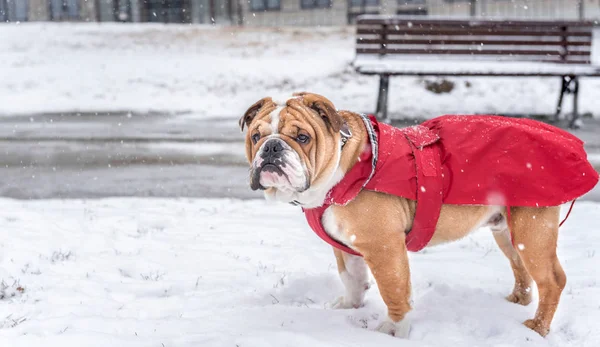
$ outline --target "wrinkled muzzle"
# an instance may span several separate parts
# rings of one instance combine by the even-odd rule
[[[250,175],[250,185],[252,190],[274,188],[285,191],[290,191],[301,192],[308,189],[309,183],[307,170],[300,159],[299,155],[284,141],[277,137],[274,137],[265,141],[257,153],[253,161]]]

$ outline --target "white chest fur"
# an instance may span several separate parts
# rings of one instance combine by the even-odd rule
[[[335,240],[336,240],[351,248],[355,237],[354,237],[341,227],[341,223],[337,220],[333,209],[331,205],[330,207],[325,210],[322,219],[322,224],[326,233]]]

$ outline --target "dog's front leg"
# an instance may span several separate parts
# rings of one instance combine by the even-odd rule
[[[391,233],[384,238],[385,243],[369,243],[359,248],[376,281],[383,300],[387,306],[388,312],[388,319],[378,326],[377,330],[394,336],[404,338],[408,337],[410,330],[410,321],[406,314],[411,310],[410,302],[411,286],[407,250],[405,244],[404,234],[396,231]]]
[[[336,258],[338,270],[341,279],[345,287],[345,295],[340,297],[332,304],[332,308],[337,309],[341,309],[358,308],[363,306],[364,298],[366,291],[370,288],[368,268],[363,258],[349,254],[335,248],[334,249],[334,253]]]

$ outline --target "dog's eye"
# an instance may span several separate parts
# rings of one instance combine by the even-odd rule
[[[303,134],[299,134],[297,137],[297,141],[302,144],[305,144],[309,142],[310,138],[308,135]]]
[[[254,144],[255,144],[259,141],[261,136],[260,135],[259,133],[256,133],[252,135],[251,139]]]

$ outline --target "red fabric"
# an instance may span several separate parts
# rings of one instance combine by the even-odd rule
[[[418,251],[425,247],[434,233],[442,203],[467,205],[536,206],[555,206],[575,199],[592,189],[598,181],[598,174],[587,160],[582,141],[566,131],[534,120],[509,118],[497,116],[456,116],[448,115],[429,120],[418,126],[401,129],[377,122],[374,117],[369,117],[377,136],[378,157],[373,177],[367,182],[372,170],[372,153],[369,149],[362,154],[360,159],[329,193],[323,206],[313,209],[303,209],[310,227],[324,240],[333,246],[351,254],[360,255],[351,249],[331,239],[324,230],[321,221],[324,211],[332,204],[345,205],[356,197],[362,188],[399,196],[418,201],[412,229],[407,235],[407,248],[411,251]]]
[[[568,132],[544,123],[528,119],[518,119],[495,116],[443,116],[422,123],[427,127],[438,133],[441,138],[440,142],[445,186],[444,203],[453,204],[493,204],[509,206],[556,206],[575,199],[592,189],[598,181],[598,174],[587,160],[587,156],[581,140]]]

